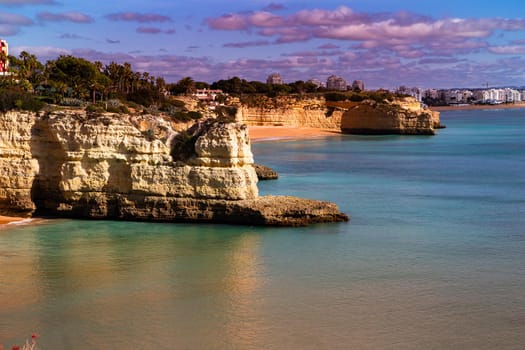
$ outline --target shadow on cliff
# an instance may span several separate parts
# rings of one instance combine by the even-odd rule
[[[38,160],[39,170],[35,176],[31,190],[31,199],[36,207],[34,215],[39,216],[55,213],[60,202],[62,202],[62,195],[59,186],[61,175],[61,169],[66,157],[65,151],[59,142],[51,131],[48,118],[44,116],[36,119],[35,123],[31,129],[30,150],[32,157]]]

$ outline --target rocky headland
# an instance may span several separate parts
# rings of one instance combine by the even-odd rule
[[[352,134],[422,134],[433,135],[436,129],[443,127],[440,122],[439,112],[429,110],[414,98],[410,97],[400,97],[388,99],[364,99],[360,101],[328,101],[323,97],[302,97],[285,96],[274,98],[261,96],[247,103],[239,103],[236,120],[251,126],[271,126],[302,127],[326,129]]]
[[[323,222],[347,221],[348,217],[332,203],[291,197],[258,195],[257,181],[247,128],[244,124],[214,120],[200,122],[183,132],[176,132],[169,120],[150,115],[89,114],[84,111],[57,111],[45,113],[9,112],[0,115],[0,215],[32,216],[39,215],[79,218],[185,222],[207,222],[256,225],[299,226]]]

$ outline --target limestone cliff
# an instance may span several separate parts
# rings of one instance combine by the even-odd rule
[[[424,134],[433,135],[436,128],[440,127],[439,112],[435,112],[422,107],[420,103],[413,98],[405,98],[396,100],[391,102],[387,101],[378,102],[371,100],[364,101],[350,108],[344,112],[341,122],[341,129],[343,133],[362,134]]]
[[[308,127],[340,130],[346,133],[375,134],[387,133],[410,134],[434,134],[434,129],[441,127],[439,113],[423,107],[416,99],[408,97],[395,99],[391,101],[386,100],[379,102],[370,99],[358,102],[347,101],[339,102],[326,101],[323,97],[302,98],[287,96],[275,98],[268,98],[262,96],[248,104],[239,104],[236,120],[245,123],[250,126],[271,126]]]
[[[348,220],[333,204],[292,199],[258,197],[257,180],[247,130],[243,124],[214,121],[198,124],[186,132],[179,134],[172,129],[169,122],[153,116],[100,115],[94,116],[72,111],[49,113],[41,116],[29,113],[9,112],[0,116],[0,214],[31,215],[35,213],[71,217],[172,221],[203,221],[281,225],[301,225],[316,222]],[[179,160],[173,153],[175,149],[190,150]],[[283,204],[291,201],[298,201],[297,210]],[[271,212],[262,203],[274,202]]]
[[[333,129],[339,130],[342,116],[342,110],[336,110],[328,108],[323,98],[300,98],[288,96],[275,98],[269,98],[261,96],[258,101],[253,102],[249,105],[245,104],[239,104],[236,120],[248,125],[265,126],[307,127]]]

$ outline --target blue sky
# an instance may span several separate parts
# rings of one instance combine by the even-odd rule
[[[279,72],[287,82],[315,78],[322,80],[333,73],[349,80],[362,79],[369,88],[391,88],[401,85],[442,88],[455,87],[480,87],[487,82],[490,86],[525,85],[525,2],[505,0],[494,2],[467,0],[418,1],[412,0],[292,1],[230,0],[170,1],[166,0],[146,1],[131,0],[122,1],[0,0],[0,38],[8,40],[11,54],[17,55],[23,50],[33,53],[44,62],[64,53],[105,62],[130,62],[135,70],[149,72],[172,83],[188,75],[197,80],[210,82],[235,76],[250,80],[264,80],[271,72]]]

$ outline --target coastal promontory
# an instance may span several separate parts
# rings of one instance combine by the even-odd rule
[[[90,113],[80,110],[45,112],[7,112],[0,115],[0,214],[26,216],[39,215],[78,218],[184,222],[207,222],[258,225],[299,226],[322,222],[347,221],[348,217],[332,203],[291,197],[273,196],[259,196],[248,131],[244,124],[214,119],[197,122],[187,130],[175,131],[169,121],[159,116],[100,113]]]

